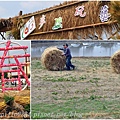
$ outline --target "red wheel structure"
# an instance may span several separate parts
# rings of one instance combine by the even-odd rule
[[[0,43],[0,45],[3,44],[5,44],[5,47],[0,47],[0,53],[2,50],[3,55],[1,56],[0,57],[0,65],[1,81],[1,86],[2,92],[13,90],[16,91],[20,91],[25,89],[27,87],[25,86],[30,86],[30,80],[29,80],[27,72],[23,69],[26,66],[27,69],[28,63],[30,66],[30,62],[26,62],[27,57],[28,58],[30,58],[30,54],[26,53],[26,51],[28,48],[28,46],[23,46],[17,43],[13,42],[9,40],[9,41],[4,42]],[[12,76],[8,78],[9,77],[5,78],[5,74],[6,72],[8,76],[8,73],[12,74],[13,73],[17,73],[17,77],[12,77]],[[15,50],[19,51],[19,54],[18,54],[14,52],[16,54],[11,55],[7,54],[10,52],[8,51],[13,51]],[[17,84],[13,87],[6,85],[6,83],[10,83],[11,82],[16,82]],[[8,60],[13,59],[14,61],[14,63],[10,63],[6,64],[5,61],[7,58]],[[23,78],[25,79],[25,84],[27,84],[23,87],[21,80]],[[24,54],[20,54],[20,50],[23,50],[24,52]],[[22,62],[18,59],[25,59],[25,61],[25,62]],[[18,69],[9,69],[12,67],[16,67]],[[15,46],[11,46],[11,44],[17,45]],[[10,68],[8,69],[5,68]],[[22,75],[22,78],[21,77]]]

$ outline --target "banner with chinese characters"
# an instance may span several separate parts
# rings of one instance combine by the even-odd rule
[[[29,20],[20,30],[20,35],[22,41],[24,39],[36,28],[34,16],[32,16]]]
[[[108,12],[108,8],[110,8],[106,5],[104,5],[103,7],[102,5],[100,12],[100,16],[99,14],[101,22],[107,22],[109,17],[112,15],[109,13]]]
[[[57,18],[53,19],[55,20],[55,23],[53,27],[52,26],[52,30],[56,30],[57,29],[62,28],[62,17]]]
[[[42,28],[45,23],[46,23],[45,19],[45,15],[41,15],[43,16],[40,18],[39,28],[38,29]]]
[[[75,8],[76,10],[74,15],[76,16],[85,17],[86,16],[86,12],[84,12],[84,6],[77,6],[79,7]]]

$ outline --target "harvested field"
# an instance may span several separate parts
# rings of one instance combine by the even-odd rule
[[[31,102],[31,108],[32,118],[61,118],[59,119],[66,118],[99,118],[103,119],[110,118],[120,118],[120,74],[116,74],[112,69],[110,65],[110,58],[73,58],[72,61],[75,66],[77,66],[75,70],[67,71],[49,71],[42,66],[40,60],[34,59],[32,61],[31,72],[32,70]]]

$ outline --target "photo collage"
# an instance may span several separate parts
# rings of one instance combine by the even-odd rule
[[[120,119],[120,42],[120,1],[64,1],[27,1],[0,1],[0,74],[0,119]]]

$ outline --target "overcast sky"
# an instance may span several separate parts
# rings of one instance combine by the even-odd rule
[[[26,1],[20,0],[22,1],[0,1],[0,19],[3,18],[7,18],[17,16],[19,13],[19,11],[23,11],[23,14],[35,12],[43,9],[51,7],[55,5],[58,5],[64,1],[65,0],[60,1],[56,0],[57,1],[46,1],[48,0],[40,1],[36,0],[38,1],[32,1],[28,0],[30,1]]]
[[[13,47],[15,46],[19,46],[20,45],[21,46],[28,46],[28,48],[26,52],[30,54],[30,51],[31,41],[27,40],[22,41],[20,40],[13,40],[15,41],[10,41],[14,43],[11,43],[10,48],[12,44]],[[16,55],[20,54],[24,54],[24,50],[23,49],[21,50],[12,50],[8,51],[12,54],[9,55],[15,55],[16,53]],[[5,41],[1,40],[0,39],[0,46],[2,48],[3,48],[7,45],[5,45],[6,41],[4,40]],[[3,54],[3,51],[0,51],[0,56],[4,55]],[[5,44],[1,44],[1,43],[3,43]],[[16,43],[17,43],[17,44],[16,45]],[[19,45],[18,45],[18,44],[19,44]]]

